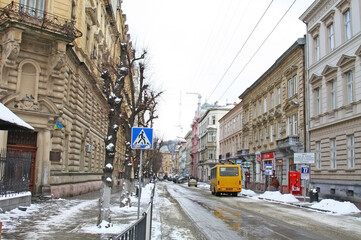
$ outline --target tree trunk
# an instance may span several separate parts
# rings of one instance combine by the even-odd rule
[[[99,213],[97,226],[103,226],[104,223],[106,227],[109,227],[111,223],[110,210],[110,205],[111,191],[111,187],[103,181],[102,184],[100,192],[99,207],[100,210]],[[102,222],[104,221],[108,222],[106,223]]]

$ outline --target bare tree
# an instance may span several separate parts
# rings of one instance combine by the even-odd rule
[[[130,205],[130,196],[132,186],[131,181],[131,168],[134,167],[135,174],[139,172],[137,170],[139,163],[139,152],[132,151],[130,142],[131,140],[131,134],[132,128],[136,125],[144,127],[152,127],[154,120],[159,117],[156,114],[157,99],[161,96],[162,92],[156,92],[151,89],[149,84],[145,83],[144,71],[145,69],[144,63],[140,62],[138,65],[139,69],[139,79],[138,86],[136,86],[132,76],[130,76],[129,89],[124,89],[122,93],[124,97],[125,102],[128,107],[122,114],[120,120],[122,126],[125,134],[126,144],[126,160],[124,164],[125,172],[124,190],[121,196],[121,205]],[[133,62],[130,62],[131,58],[128,58],[128,64],[133,66]],[[144,50],[142,57],[147,53]],[[130,162],[130,158],[134,160],[134,162]],[[122,199],[128,199],[124,202]],[[136,55],[134,51],[132,55]]]
[[[114,168],[113,165],[117,140],[117,133],[119,129],[122,113],[122,107],[124,96],[126,79],[129,78],[132,82],[132,70],[134,62],[144,58],[145,53],[138,58],[133,58],[130,56],[136,56],[131,54],[126,43],[122,43],[121,46],[120,64],[117,68],[110,65],[104,64],[104,69],[101,76],[104,80],[103,93],[107,99],[108,107],[108,131],[105,140],[106,149],[105,156],[105,162],[103,170],[101,193],[99,201],[99,206],[98,227],[103,221],[107,221],[110,225],[111,220],[110,213],[110,204],[111,188],[113,185],[112,173]]]

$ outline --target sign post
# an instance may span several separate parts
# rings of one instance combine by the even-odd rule
[[[314,163],[315,161],[315,154],[313,153],[294,153],[294,163],[300,164],[304,164],[305,165],[301,165],[301,180],[303,180],[305,181],[304,188],[305,189],[304,196],[304,200],[305,202],[307,192],[306,186],[307,188],[310,177],[310,164]]]
[[[140,204],[141,192],[142,186],[141,188],[142,172],[142,149],[152,149],[153,147],[153,129],[151,128],[145,128],[133,127],[132,129],[131,144],[131,148],[134,149],[140,149],[140,155],[139,172],[138,177],[139,181],[138,190],[138,204],[137,219],[139,219],[140,213]]]

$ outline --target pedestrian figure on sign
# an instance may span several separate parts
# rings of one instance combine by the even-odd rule
[[[138,137],[140,138],[138,142],[136,143],[139,144],[144,144],[142,145],[146,144],[146,140],[144,136],[144,131],[142,131],[139,135]]]

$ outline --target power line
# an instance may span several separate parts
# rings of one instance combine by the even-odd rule
[[[258,21],[257,23],[251,32],[248,36],[246,40],[239,51],[237,52],[236,56],[235,56],[225,72],[221,78],[218,82],[216,86],[213,90],[211,94],[210,94],[208,98],[210,98],[213,94],[214,92],[217,88],[225,76],[228,72],[231,67],[238,56],[245,46],[252,35],[253,33],[256,29],[261,21],[272,4],[273,2],[273,0],[272,0],[266,9],[263,13],[261,17]]]
[[[290,7],[287,10],[280,19],[269,34],[268,35],[252,56],[239,73],[231,83],[226,90],[221,96],[218,100],[219,101],[234,83],[243,71],[248,65],[258,52],[260,49],[268,39],[270,36],[274,31],[279,24],[283,19],[285,16],[289,11],[296,1],[297,0],[294,0]]]

